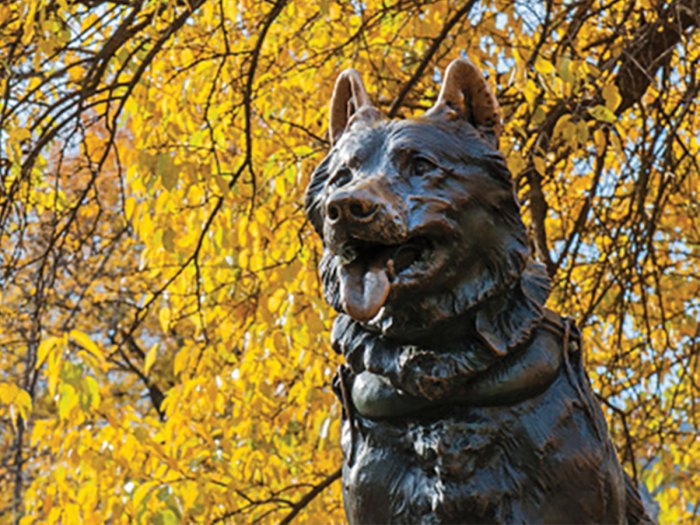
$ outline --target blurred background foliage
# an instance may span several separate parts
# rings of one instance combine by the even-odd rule
[[[328,387],[338,361],[328,343],[333,314],[322,301],[316,269],[321,248],[303,214],[302,197],[309,175],[327,149],[327,108],[336,75],[347,66],[360,70],[377,107],[396,117],[421,113],[434,102],[445,65],[463,52],[488,73],[506,114],[502,147],[515,179],[537,258],[544,262],[556,285],[548,306],[573,316],[583,329],[587,366],[626,470],[654,496],[662,523],[693,522],[700,512],[699,396],[700,298],[699,58],[699,0],[456,1],[402,0],[331,2],[227,0],[14,0],[0,4],[0,521],[19,523],[326,523],[343,521],[339,476],[339,407]]]

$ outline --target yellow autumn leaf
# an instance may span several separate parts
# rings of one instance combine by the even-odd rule
[[[607,144],[607,140],[604,132],[600,129],[596,129],[593,134],[595,147],[598,154],[602,154],[604,151]]]
[[[26,390],[22,389],[18,389],[14,402],[17,407],[19,413],[26,422],[32,409],[32,400],[30,394]]]
[[[37,350],[37,356],[36,367],[37,369],[41,367],[49,354],[56,346],[62,339],[58,337],[49,337],[41,341]]]
[[[175,356],[173,366],[173,370],[174,374],[178,375],[184,371],[186,367],[189,360],[189,356],[187,352],[181,349]]]
[[[71,330],[70,335],[72,339],[98,359],[102,359],[103,355],[99,347],[92,340],[88,335],[83,332],[76,330]]]
[[[279,289],[274,292],[272,296],[268,300],[268,307],[271,312],[277,312],[287,297],[289,293],[284,289]]]
[[[609,83],[604,86],[602,90],[602,96],[605,102],[605,106],[609,111],[614,112],[619,106],[621,102],[622,98],[619,92],[618,88],[615,84]]]
[[[148,375],[156,359],[159,343],[154,343],[146,354],[144,361],[144,374]]]
[[[539,91],[536,84],[532,80],[528,80],[525,84],[522,91],[525,98],[529,106],[533,106]]]
[[[546,174],[546,170],[547,164],[545,159],[537,155],[534,155],[532,159],[534,165],[536,170],[540,175],[544,175]]]
[[[144,505],[147,499],[151,494],[154,489],[158,484],[157,482],[153,481],[149,481],[142,484],[137,488],[132,497],[134,505],[137,509],[143,505]]]
[[[543,75],[548,75],[554,72],[554,67],[550,60],[543,58],[538,58],[535,63],[535,70]]]
[[[52,351],[49,353],[46,361],[47,365],[46,370],[48,381],[48,390],[51,396],[55,395],[63,365],[63,351],[68,342],[68,334],[64,334],[63,338],[58,338]]]
[[[7,405],[11,404],[14,400],[16,396],[16,391],[17,387],[13,384],[10,383],[0,382],[0,403]]]

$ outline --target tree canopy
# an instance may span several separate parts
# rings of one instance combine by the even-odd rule
[[[700,515],[700,178],[699,174],[700,6],[697,0],[544,0],[308,2],[247,0],[11,0],[0,7],[0,519],[18,523],[341,523],[339,409],[329,385],[339,360],[327,343],[334,313],[324,304],[316,270],[321,248],[303,214],[303,193],[311,172],[327,150],[327,108],[336,75],[348,66],[360,70],[376,105],[394,118],[422,113],[434,102],[446,64],[464,52],[487,73],[505,112],[503,150],[514,177],[537,258],[545,264],[555,286],[548,306],[573,316],[583,331],[587,366],[625,469],[658,502],[662,523],[689,521]]]

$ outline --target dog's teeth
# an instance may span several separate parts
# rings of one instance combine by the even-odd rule
[[[421,252],[417,245],[409,245],[400,247],[395,254],[394,257],[396,269],[400,272],[408,268],[420,259]]]
[[[394,278],[396,275],[395,268],[395,264],[393,259],[388,259],[387,263],[386,264],[387,270],[387,274],[390,278]]]
[[[346,245],[341,247],[337,255],[338,255],[341,265],[348,264],[355,260],[358,256],[357,250],[351,246]]]

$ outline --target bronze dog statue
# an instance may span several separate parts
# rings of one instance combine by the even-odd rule
[[[324,253],[320,268],[327,301],[340,312],[331,334],[333,347],[347,359],[333,383],[344,407],[342,444],[344,454],[343,489],[346,512],[351,523],[650,523],[636,489],[622,470],[582,365],[579,333],[572,322],[544,308],[550,285],[543,267],[531,258],[526,230],[520,215],[511,177],[498,146],[500,110],[494,94],[479,70],[468,60],[458,59],[448,67],[436,105],[420,118],[388,121],[372,106],[361,79],[353,69],[342,72],[335,86],[330,112],[331,151],[314,172],[306,197],[307,214],[323,241]]]

